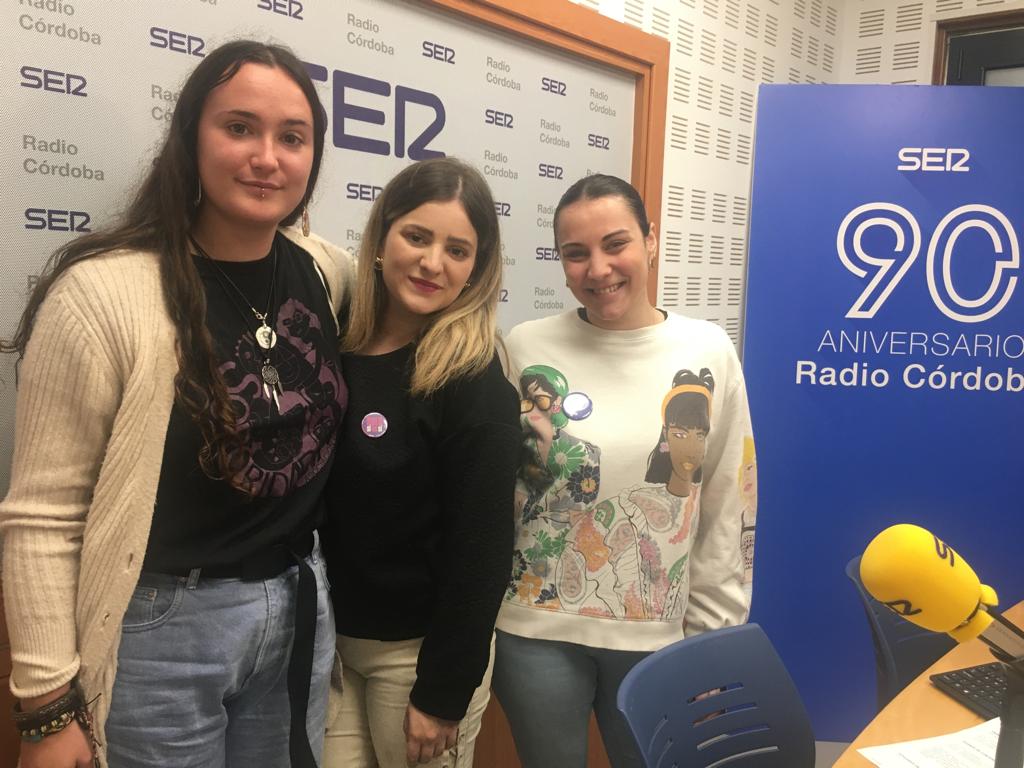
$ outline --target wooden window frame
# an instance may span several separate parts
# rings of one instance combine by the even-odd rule
[[[932,84],[941,85],[945,83],[946,75],[946,59],[948,58],[950,38],[955,35],[970,32],[1000,31],[1012,27],[1024,25],[1024,10],[1009,10],[953,19],[941,20],[936,23],[936,33],[933,63]]]

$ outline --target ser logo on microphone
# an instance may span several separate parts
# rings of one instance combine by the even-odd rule
[[[922,612],[922,609],[918,608],[914,608],[909,600],[900,599],[898,600],[886,602],[885,605],[896,613],[904,617],[918,614]]]
[[[948,545],[933,535],[936,551],[940,559],[946,560],[948,558],[950,567],[955,567],[955,553]]]

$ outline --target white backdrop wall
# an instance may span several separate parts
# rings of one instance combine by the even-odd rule
[[[159,147],[184,78],[205,53],[223,41],[244,37],[288,43],[309,67],[329,116],[323,168],[311,211],[314,231],[355,251],[372,201],[395,173],[412,160],[439,154],[455,155],[479,167],[492,188],[502,228],[505,274],[498,319],[505,330],[523,320],[560,311],[572,304],[553,246],[552,213],[559,196],[572,181],[595,170],[631,176],[635,79],[406,0],[4,0],[0,39],[5,55],[0,70],[4,141],[0,148],[0,228],[6,247],[0,266],[0,337],[11,338],[30,286],[53,250],[79,233],[102,227],[122,208]],[[7,490],[15,394],[13,355],[0,357],[0,496]]]

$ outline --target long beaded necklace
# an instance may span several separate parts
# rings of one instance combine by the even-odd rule
[[[274,403],[275,408],[280,412],[279,393],[283,394],[279,372],[270,359],[270,354],[277,342],[277,334],[267,322],[272,313],[277,274],[277,247],[275,242],[271,250],[272,271],[265,312],[259,312],[220,266],[194,239],[190,237],[192,244],[200,255],[208,261],[215,269],[214,275],[232,305],[242,315],[247,331],[251,332],[263,359],[260,372],[263,380],[263,388],[265,397]],[[244,308],[248,308],[259,324],[254,330],[250,330],[250,319]],[[239,297],[244,307],[237,302]]]

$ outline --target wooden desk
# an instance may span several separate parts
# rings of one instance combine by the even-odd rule
[[[977,639],[954,648],[926,670],[891,701],[868,725],[834,763],[833,768],[873,768],[873,764],[856,751],[860,747],[880,745],[942,735],[975,725],[984,721],[968,709],[934,687],[929,680],[930,674],[995,661],[985,644]],[[1006,617],[1020,626],[1024,626],[1024,601],[1006,611]]]

